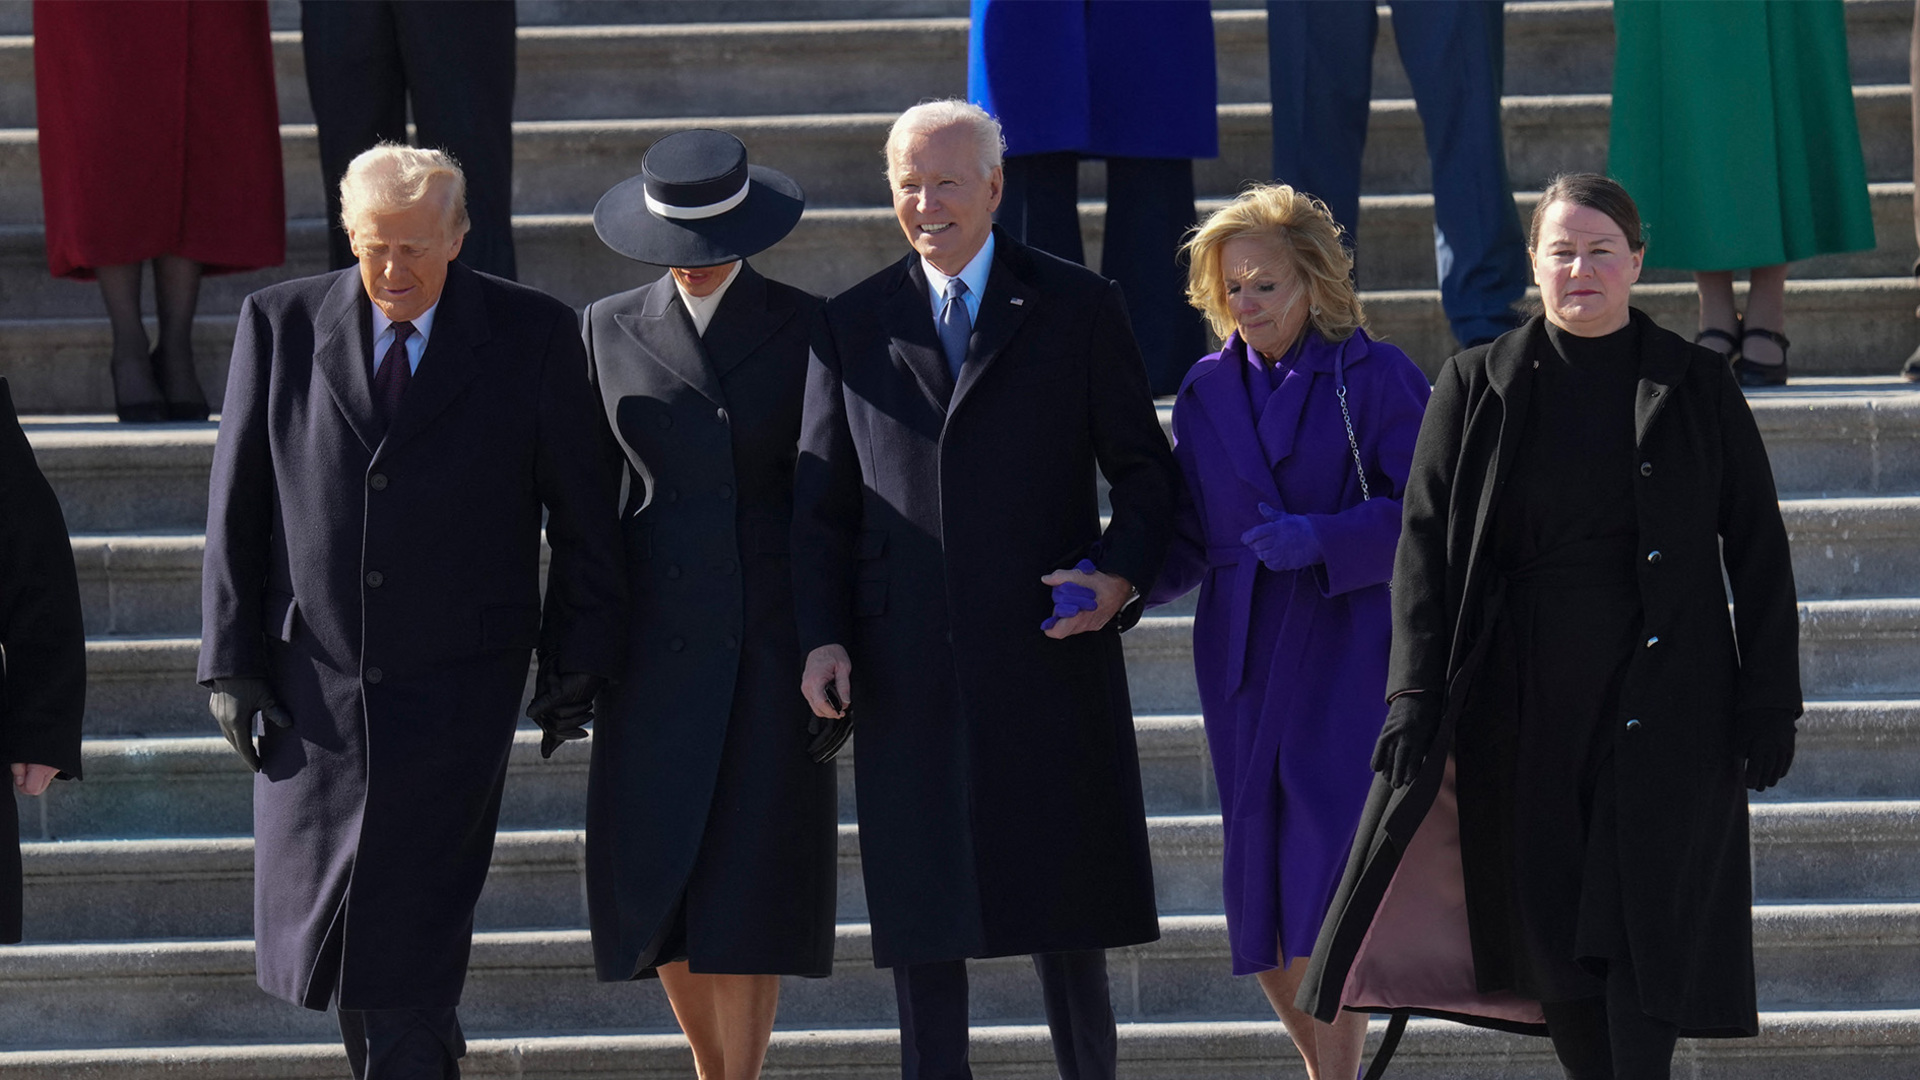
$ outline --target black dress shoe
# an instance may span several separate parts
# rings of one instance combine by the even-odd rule
[[[1915,352],[1906,360],[1901,370],[1901,375],[1906,381],[1920,383],[1920,348],[1916,348]]]

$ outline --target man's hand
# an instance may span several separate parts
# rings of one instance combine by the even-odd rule
[[[275,699],[271,688],[265,679],[253,678],[214,679],[209,702],[210,712],[219,725],[226,739],[252,771],[260,772],[261,764],[252,736],[252,717],[257,713],[278,728],[285,729],[292,726],[293,718]]]
[[[1101,630],[1120,611],[1132,593],[1132,585],[1124,578],[1095,570],[1082,569],[1092,564],[1083,559],[1075,568],[1056,571],[1042,578],[1041,583],[1055,588],[1056,617],[1063,607],[1060,586],[1071,585],[1091,591],[1096,603],[1091,609],[1051,620],[1052,625],[1042,627],[1049,638],[1062,639],[1084,632]],[[1067,604],[1077,607],[1082,606],[1069,600]]]
[[[846,649],[838,644],[827,644],[810,651],[806,661],[800,690],[817,717],[836,719],[844,715],[844,709],[836,708],[827,699],[826,689],[831,683],[843,706],[852,706],[850,690],[851,661]]]
[[[547,760],[563,742],[587,738],[588,734],[583,725],[593,720],[593,702],[608,681],[602,676],[585,673],[561,673],[554,670],[551,659],[544,655],[540,657],[536,680],[536,694],[525,712],[543,730],[541,757]]]
[[[1270,570],[1279,571],[1303,569],[1324,562],[1324,556],[1317,536],[1306,518],[1281,512],[1264,503],[1259,503],[1258,510],[1266,520],[1243,533],[1241,539]]]
[[[22,794],[29,796],[40,796],[60,770],[52,766],[24,763],[13,763],[11,767],[15,788]]]

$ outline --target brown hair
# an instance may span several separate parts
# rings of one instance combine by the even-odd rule
[[[1534,211],[1530,222],[1527,246],[1529,251],[1534,250],[1546,211],[1555,203],[1564,202],[1601,212],[1613,220],[1623,233],[1630,251],[1639,252],[1645,249],[1642,222],[1636,205],[1627,190],[1615,180],[1596,173],[1559,173],[1548,185]]]
[[[1205,220],[1191,234],[1181,249],[1188,261],[1187,299],[1206,316],[1215,334],[1224,341],[1236,327],[1228,307],[1221,265],[1221,249],[1228,240],[1244,237],[1262,239],[1287,256],[1303,285],[1313,327],[1328,341],[1343,341],[1366,322],[1361,301],[1351,282],[1352,256],[1342,244],[1342,230],[1322,200],[1284,184],[1255,184]]]

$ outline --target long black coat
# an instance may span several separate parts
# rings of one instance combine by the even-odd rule
[[[1749,727],[1800,712],[1797,611],[1788,544],[1765,449],[1747,404],[1721,356],[1687,342],[1634,311],[1643,351],[1634,411],[1639,584],[1645,642],[1629,662],[1613,723],[1622,916],[1644,1009],[1695,1036],[1751,1035],[1758,1029],[1753,973],[1747,807],[1738,748]],[[1440,371],[1415,452],[1394,576],[1394,628],[1388,695],[1414,690],[1447,696],[1448,715],[1417,782],[1397,792],[1376,778],[1346,873],[1316,947],[1300,996],[1301,1006],[1330,1021],[1340,1007],[1387,1006],[1540,1033],[1535,1005],[1475,984],[1473,971],[1435,971],[1430,957],[1444,953],[1475,969],[1504,967],[1505,926],[1488,925],[1484,914],[1509,894],[1496,807],[1515,780],[1497,768],[1511,734],[1469,694],[1475,645],[1491,626],[1485,610],[1494,578],[1487,531],[1527,413],[1534,349],[1545,323],[1538,317],[1493,342],[1451,358]],[[1406,861],[1422,873],[1395,875],[1424,821],[1435,838],[1456,824],[1428,808],[1452,808],[1456,793],[1462,857],[1451,859],[1452,895],[1465,886],[1466,918],[1450,925],[1471,940],[1415,950],[1379,945],[1401,929],[1375,917],[1390,881],[1400,917],[1441,908],[1432,868],[1446,861],[1418,848]],[[1341,1000],[1350,975],[1373,992]],[[1441,785],[1455,762],[1459,781],[1450,793]],[[1433,1000],[1436,984],[1462,991]],[[1729,620],[1722,567],[1735,604]],[[1377,938],[1355,965],[1369,929]]]
[[[610,690],[595,722],[587,817],[587,890],[598,974],[605,980],[627,980],[663,961],[661,936],[680,907],[691,969],[709,973],[828,975],[832,964],[838,841],[835,769],[806,755],[808,708],[798,689],[800,666],[788,548],[794,468],[811,328],[821,302],[742,265],[701,338],[670,278],[590,304],[584,317],[588,355],[608,421],[631,463],[623,530],[632,601],[621,681]]]
[[[58,767],[61,778],[78,779],[81,774],[81,729],[85,689],[85,640],[76,570],[62,511],[17,420],[6,379],[0,377],[0,645],[6,663],[0,669],[0,771],[17,762]],[[10,791],[0,797],[0,943],[18,942],[22,935],[22,868],[18,846],[19,828],[10,772],[0,772]]]
[[[795,566],[802,648],[841,642],[852,654],[858,812],[876,965],[1134,944],[1158,934],[1130,702],[1117,627],[1055,641],[1039,629],[1052,607],[1042,576],[1101,546],[1099,566],[1144,587],[1155,579],[1170,536],[1176,473],[1116,285],[1000,234],[968,359],[954,388],[940,348],[918,255],[910,256],[830,301],[808,378],[795,507]],[[1095,466],[1111,481],[1112,524],[1101,534]]]
[[[612,507],[618,491],[572,311],[552,297],[452,264],[422,360],[390,430],[379,439],[371,397],[371,310],[355,269],[292,281],[254,293],[242,306],[212,473],[199,679],[264,675],[295,720],[288,731],[267,726],[255,788],[256,958],[260,986],[285,1000],[325,1009],[338,972],[340,1005],[357,1009],[445,1007],[458,1003],[470,946],[471,916],[490,861],[500,797],[531,649],[554,653],[559,670],[616,675],[626,592]],[[543,618],[539,568],[543,506],[552,557]]]

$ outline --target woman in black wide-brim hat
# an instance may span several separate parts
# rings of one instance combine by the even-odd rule
[[[595,230],[615,252],[670,271],[653,283],[588,305],[584,332],[593,376],[628,467],[622,515],[632,602],[625,669],[595,714],[586,839],[588,899],[598,977],[609,982],[659,976],[705,1079],[757,1078],[775,1017],[780,975],[827,976],[832,964],[836,861],[836,789],[833,766],[811,761],[787,551],[792,481],[815,296],[761,276],[745,260],[783,238],[800,219],[805,197],[789,177],[748,163],[744,145],[723,131],[695,130],[669,135],[647,151],[640,174],[612,188],[594,209]]]

